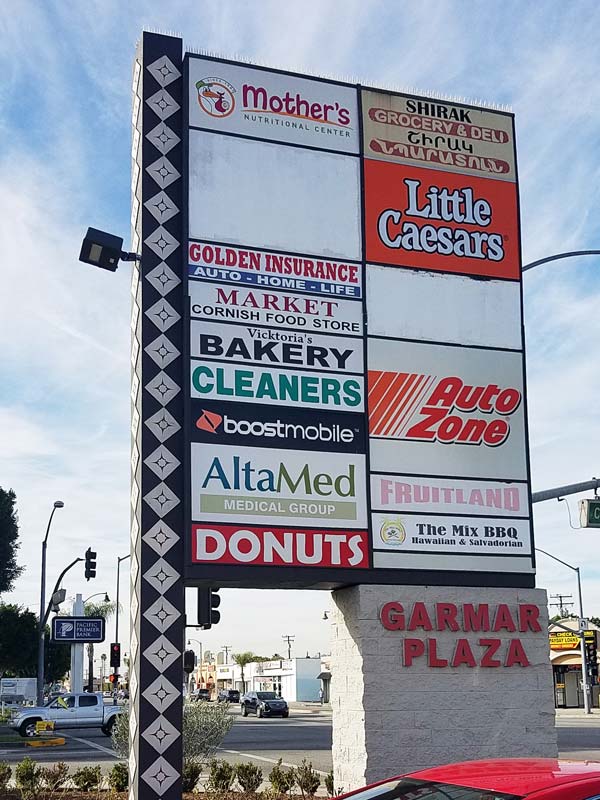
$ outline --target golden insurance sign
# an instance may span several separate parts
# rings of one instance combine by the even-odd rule
[[[580,635],[576,632],[559,631],[561,632],[553,632],[549,634],[550,649],[554,651],[567,650],[574,650],[580,648]],[[586,642],[595,642],[595,631],[589,630],[584,632],[584,637]]]

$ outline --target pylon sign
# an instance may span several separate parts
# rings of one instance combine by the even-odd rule
[[[132,410],[132,784],[161,797],[176,796],[179,784],[184,586],[326,588],[361,583],[531,587],[534,579],[521,296],[521,264],[514,120],[507,112],[395,93],[183,52],[181,39],[144,33],[134,67],[132,249],[142,254],[133,272]]]

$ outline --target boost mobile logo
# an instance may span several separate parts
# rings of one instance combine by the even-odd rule
[[[478,226],[485,229],[492,223],[492,207],[486,199],[474,197],[473,190],[469,188],[450,190],[433,185],[422,195],[420,180],[405,178],[403,182],[407,190],[407,198],[405,210],[386,209],[379,215],[377,227],[380,240],[388,248],[479,259],[497,262],[504,260],[503,236],[499,233],[477,230],[470,230],[459,225]],[[407,217],[455,223],[451,226],[434,226],[402,218]]]
[[[321,423],[317,425],[305,425],[290,423],[285,423],[280,420],[269,422],[237,420],[204,410],[195,425],[199,429],[215,434],[222,425],[222,432],[229,435],[253,436],[269,438],[288,439],[334,443],[353,443],[355,436],[355,431],[336,424],[332,425],[325,425]]]

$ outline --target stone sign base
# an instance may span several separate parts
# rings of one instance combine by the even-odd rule
[[[334,607],[332,641],[333,760],[336,789],[351,790],[372,782],[420,768],[457,761],[501,757],[557,757],[552,671],[549,656],[547,598],[545,590],[455,587],[362,585],[333,592]]]

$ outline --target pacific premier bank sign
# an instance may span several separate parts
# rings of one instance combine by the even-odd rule
[[[187,225],[185,361],[187,366],[183,463],[188,476],[186,580],[242,586],[339,586],[349,582],[534,585],[521,312],[520,253],[513,119],[508,113],[375,90],[189,54],[184,60],[188,128],[184,127]]]

